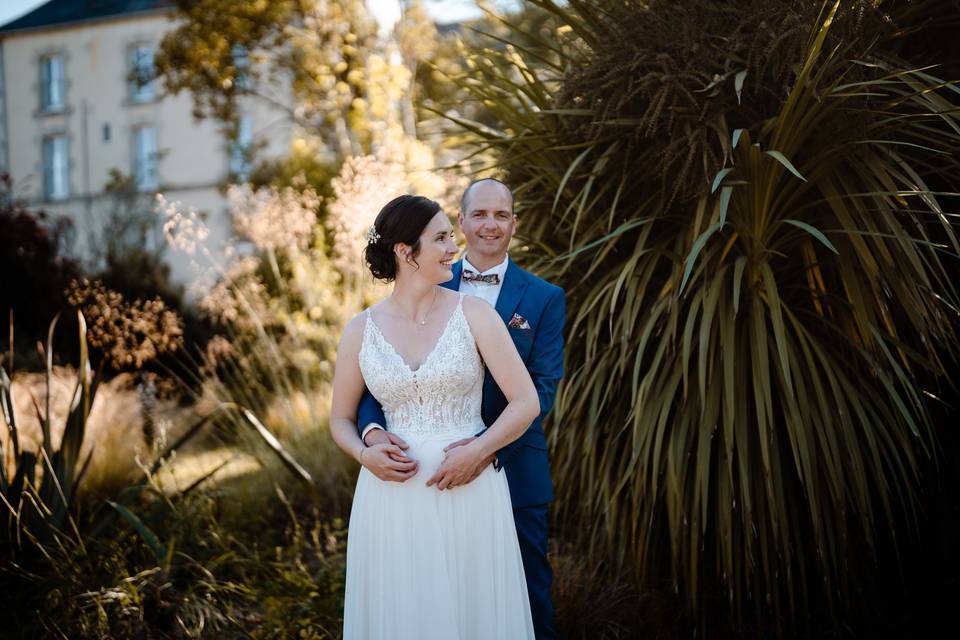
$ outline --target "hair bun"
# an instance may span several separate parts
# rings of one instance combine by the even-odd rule
[[[398,267],[394,249],[395,244],[402,243],[411,247],[410,258],[415,266],[420,247],[420,236],[433,218],[440,210],[440,206],[435,202],[422,196],[402,195],[392,200],[382,208],[368,234],[368,242],[364,250],[364,259],[370,271],[375,278],[388,282],[392,281],[396,278]]]
[[[389,247],[381,240],[368,243],[364,251],[364,258],[368,268],[375,278],[389,282],[395,279],[397,267],[396,260],[393,252],[392,243]]]

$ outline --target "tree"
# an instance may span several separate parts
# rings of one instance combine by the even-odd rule
[[[667,581],[699,615],[717,609],[781,635],[809,621],[808,613],[826,604],[828,623],[837,628],[869,587],[879,541],[916,516],[918,477],[930,468],[936,441],[931,416],[947,368],[960,357],[957,324],[960,235],[945,203],[960,190],[960,99],[957,85],[908,58],[937,3],[752,1],[743,3],[531,0],[555,18],[551,39],[525,31],[504,49],[497,41],[473,53],[470,74],[460,77],[460,87],[488,104],[496,126],[455,119],[479,149],[493,152],[517,195],[523,256],[540,275],[567,288],[569,307],[567,369],[550,434],[558,485],[561,528],[598,556],[625,563],[648,585]]]
[[[435,25],[429,16],[422,0],[413,0],[403,4],[403,11],[401,19],[395,28],[395,38],[405,66],[410,72],[410,78],[406,93],[407,99],[402,102],[404,132],[411,137],[417,137],[416,126],[416,116],[413,108],[416,98],[417,84],[419,80],[419,70],[423,62],[433,60],[439,45],[439,35]]]
[[[405,71],[385,58],[377,41],[377,26],[362,0],[285,0],[251,3],[226,0],[177,0],[179,26],[164,37],[155,62],[170,92],[191,91],[197,117],[211,117],[236,124],[238,106],[244,98],[262,100],[285,111],[300,129],[322,140],[333,157],[339,159],[368,152],[379,142],[389,106],[382,101],[391,99],[394,85],[406,89]]]

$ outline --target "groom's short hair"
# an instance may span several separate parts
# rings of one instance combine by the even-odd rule
[[[502,186],[510,196],[510,201],[511,213],[513,213],[513,204],[514,204],[512,191],[508,185],[501,181],[494,178],[481,178],[470,183],[464,191],[460,203],[460,212],[466,215],[469,195],[474,186],[486,182],[492,182]]]

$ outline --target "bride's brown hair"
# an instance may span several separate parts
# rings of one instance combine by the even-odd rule
[[[364,258],[370,271],[375,278],[388,282],[395,280],[398,268],[397,258],[394,252],[394,245],[399,242],[411,247],[410,260],[417,266],[416,260],[420,247],[419,238],[430,221],[441,209],[438,203],[424,196],[402,195],[387,203],[378,214],[373,226],[373,233],[364,251]]]

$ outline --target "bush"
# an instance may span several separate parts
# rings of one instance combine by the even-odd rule
[[[50,320],[65,307],[65,291],[69,282],[80,274],[79,263],[65,255],[65,247],[72,230],[70,221],[66,218],[51,218],[42,211],[31,212],[25,203],[14,195],[14,186],[9,174],[0,177],[0,272],[3,282],[0,294],[0,340],[5,345],[10,334],[10,321],[12,312],[15,342],[12,346],[16,363],[20,368],[39,369],[43,367],[34,345],[45,342]],[[76,343],[72,340],[57,345],[58,350],[69,356],[76,356]]]
[[[323,521],[318,513],[302,505],[292,505],[278,488],[271,501],[255,502],[221,490],[195,490],[186,495],[138,501],[109,531],[85,540],[83,546],[49,547],[50,564],[41,575],[30,576],[7,567],[1,580],[7,596],[2,622],[21,638],[64,636],[77,639],[221,637],[290,638],[339,638],[344,574],[344,534],[338,521]],[[89,530],[89,522],[81,522],[82,530]]]
[[[151,442],[141,450],[141,481],[114,488],[103,501],[88,492],[81,501],[79,488],[90,479],[91,458],[105,446],[113,463],[121,462],[123,443],[110,443],[111,438],[131,438],[111,424],[92,424],[93,406],[103,391],[92,374],[87,357],[85,322],[79,317],[81,359],[74,393],[67,397],[53,389],[57,375],[51,366],[46,373],[47,390],[35,400],[39,425],[24,424],[24,405],[16,396],[30,390],[15,386],[0,366],[0,406],[5,425],[0,443],[0,522],[0,584],[8,598],[0,622],[23,637],[62,636],[81,638],[148,637],[196,637],[202,633],[252,630],[261,637],[335,638],[340,625],[343,583],[343,528],[336,518],[321,520],[320,512],[298,500],[295,507],[278,484],[273,495],[203,487],[220,466],[172,492],[158,481],[158,471],[168,469],[173,456],[221,412],[211,411],[169,443]],[[274,442],[271,446],[287,469],[301,470],[287,452]],[[302,471],[299,479],[317,490],[309,475]],[[262,475],[276,475],[267,463]],[[291,493],[301,498],[305,493],[297,486]],[[237,511],[237,497],[248,507]],[[258,488],[265,484],[262,477],[251,485]],[[118,418],[101,413],[101,421]],[[256,420],[248,417],[251,425],[263,429]]]

